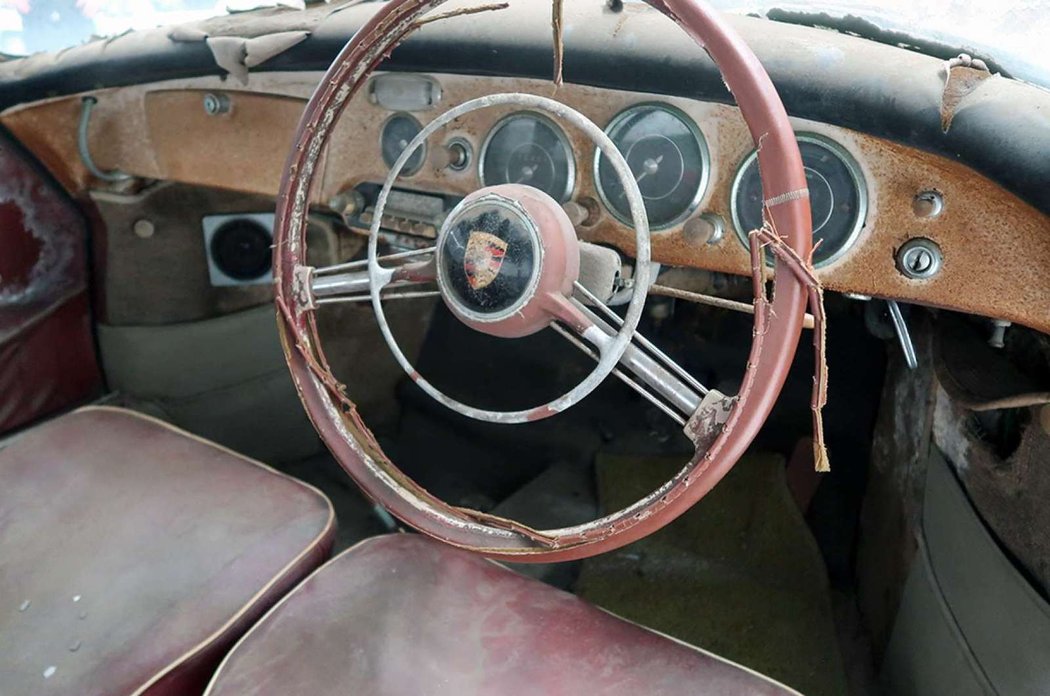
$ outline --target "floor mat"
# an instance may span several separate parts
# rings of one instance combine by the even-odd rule
[[[773,455],[750,455],[741,460],[721,484],[697,506],[663,530],[624,549],[584,561],[576,594],[618,615],[697,646],[779,680],[809,696],[845,696],[847,689],[834,626],[827,577],[820,553],[786,486],[783,459]],[[597,460],[599,496],[604,510],[620,509],[650,493],[680,469],[683,460],[601,454]]]

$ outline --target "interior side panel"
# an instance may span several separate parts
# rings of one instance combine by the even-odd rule
[[[102,381],[94,349],[87,286],[86,225],[74,205],[5,134],[0,134],[0,432],[6,432],[100,393]]]

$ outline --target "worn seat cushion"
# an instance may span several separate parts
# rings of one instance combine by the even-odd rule
[[[146,417],[111,408],[87,408],[29,431],[0,451],[0,689],[5,696],[25,694],[199,694],[228,647],[284,593],[329,557],[335,521],[330,503],[320,492],[258,463]]]
[[[458,696],[498,694],[502,696],[616,695],[779,695],[797,693],[750,671],[637,626],[602,611],[571,595],[521,576],[477,556],[413,535],[396,535],[366,540],[319,570],[282,601],[239,642],[220,667],[207,692],[208,696],[238,696],[270,694],[340,694]]]

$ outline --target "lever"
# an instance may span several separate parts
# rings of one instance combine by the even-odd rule
[[[92,96],[87,96],[82,99],[82,110],[78,130],[78,146],[79,154],[83,164],[93,176],[104,181],[113,182],[121,182],[133,179],[131,175],[116,170],[107,172],[100,169],[95,163],[90,153],[88,137],[91,113],[98,100]]]
[[[898,302],[894,300],[887,300],[887,304],[892,322],[902,349],[906,363],[909,369],[914,370],[918,368],[918,363],[916,351],[906,322]]]

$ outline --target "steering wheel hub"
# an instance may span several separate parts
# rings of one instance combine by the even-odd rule
[[[542,257],[538,227],[521,206],[495,193],[472,201],[449,218],[450,222],[444,229],[439,245],[439,281],[449,303],[455,306],[457,313],[469,316],[478,321],[497,321],[511,315],[526,303],[538,280]]]
[[[507,338],[526,336],[544,329],[552,321],[552,303],[571,295],[573,286],[579,275],[579,255],[578,244],[570,221],[557,202],[541,191],[524,185],[504,185],[483,189],[465,198],[449,216],[440,233],[437,246],[437,281],[446,305],[461,321],[481,332]]]

